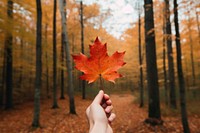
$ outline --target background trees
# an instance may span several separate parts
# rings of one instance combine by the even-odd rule
[[[146,51],[146,55],[147,73],[147,79],[148,83],[147,85],[149,96],[149,105],[148,107],[149,111],[148,117],[149,117],[146,121],[149,123],[157,123],[155,124],[161,123],[160,104],[159,95],[158,76],[157,70],[156,53],[156,45],[155,38],[154,23],[153,8],[153,4],[152,0],[146,0],[144,1],[145,13],[145,35]],[[157,121],[158,123],[155,122]]]
[[[47,0],[41,2],[43,15],[41,20],[37,16],[39,12],[36,12],[37,7],[35,1],[0,0],[0,7],[1,12],[0,17],[0,95],[0,105],[4,108],[9,108],[16,104],[23,103],[27,100],[33,100],[35,91],[38,99],[52,98],[54,93],[54,101],[57,101],[56,92],[51,91],[56,87],[60,93],[62,99],[68,92],[70,99],[70,113],[76,113],[75,109],[74,94],[80,94],[82,84],[78,77],[82,74],[73,68],[70,55],[76,53],[83,52],[82,47],[84,47],[84,54],[89,55],[89,46],[98,35],[102,42],[108,44],[108,50],[111,54],[115,51],[126,51],[125,61],[128,63],[120,71],[125,77],[117,80],[115,85],[106,82],[105,85],[107,93],[124,92],[128,92],[133,91],[136,96],[143,93],[138,92],[139,87],[144,88],[144,108],[146,105],[148,92],[152,97],[157,99],[156,106],[160,100],[161,105],[163,104],[163,96],[170,94],[170,102],[167,97],[165,101],[171,103],[172,108],[176,108],[176,101],[180,92],[177,92],[179,82],[180,66],[176,67],[182,62],[181,76],[185,78],[185,93],[187,98],[194,103],[188,104],[191,107],[195,107],[194,101],[198,101],[200,81],[200,73],[199,69],[200,65],[199,53],[200,49],[199,40],[199,3],[194,0],[188,2],[185,0],[179,2],[179,24],[180,38],[175,35],[175,27],[177,27],[173,21],[174,17],[174,13],[170,1],[154,1],[153,4],[154,11],[151,11],[151,19],[154,18],[154,26],[145,26],[145,17],[143,11],[139,13],[140,19],[136,19],[137,13],[133,14],[134,21],[121,36],[117,38],[110,34],[105,27],[108,23],[107,21],[112,17],[112,10],[106,10],[98,4],[88,4],[84,0],[82,4],[83,9],[81,14],[80,9],[80,1],[66,0],[67,4],[65,7],[65,0],[59,1],[61,3],[54,6],[53,1]],[[98,82],[90,85],[85,84],[85,93],[90,99],[97,91]],[[175,43],[176,39],[180,39],[181,55],[175,48]],[[53,8],[62,5],[62,13],[53,14]],[[39,42],[36,37],[37,31],[41,39],[42,49],[40,45],[34,45]],[[152,88],[147,83],[152,81],[154,79],[153,91],[148,90]],[[36,27],[38,19],[41,23],[41,31]],[[146,73],[155,73],[154,78],[149,78]],[[55,39],[55,32],[57,35],[56,47],[51,40]],[[79,23],[84,21],[84,37],[81,31],[83,24]],[[166,46],[161,44],[167,41],[167,54],[164,51]],[[164,95],[164,84],[169,88]],[[182,92],[184,88],[180,86],[181,90],[182,101],[184,98]],[[37,87],[34,87],[35,81],[35,77],[37,77]],[[163,107],[161,106],[161,110],[168,110],[167,106]],[[152,4],[152,1],[147,1],[147,6]],[[57,27],[52,23],[53,19],[57,23]],[[143,78],[141,78],[141,68],[143,72]],[[150,38],[146,38],[146,44],[144,34]],[[149,39],[154,43],[149,43],[147,39]],[[166,61],[162,59],[167,55]],[[140,39],[136,38],[140,33]],[[42,50],[37,51],[38,46]],[[39,55],[37,60],[35,54]],[[141,61],[146,59],[147,63]],[[39,106],[39,99],[36,104]],[[134,8],[135,3],[131,3]],[[147,14],[146,19],[150,19]],[[155,65],[149,67],[151,63]],[[160,97],[158,97],[158,87]],[[138,47],[138,39],[140,43]],[[164,29],[164,34],[161,30]],[[163,70],[164,65],[166,70]],[[154,89],[157,92],[153,93]],[[176,109],[179,110],[179,105]],[[169,72],[164,74],[167,70]],[[163,8],[165,13],[163,14]],[[73,84],[72,80],[73,75]]]
[[[40,121],[39,123],[40,117],[40,98],[42,79],[41,81],[42,71],[42,15],[41,2],[40,0],[36,0],[37,13],[37,17],[36,38],[36,69],[35,86],[34,103],[34,113],[32,125],[34,127],[39,127],[40,125]]]

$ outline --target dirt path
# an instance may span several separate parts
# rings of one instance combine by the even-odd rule
[[[79,97],[76,97],[76,110],[78,115],[72,115],[68,114],[69,108],[68,99],[58,101],[60,109],[51,109],[52,100],[45,100],[41,102],[41,116],[40,118],[41,128],[34,130],[30,126],[32,121],[33,113],[33,103],[31,102],[16,106],[14,110],[8,111],[0,111],[0,133],[26,133],[30,132],[39,133],[88,133],[88,125],[85,114],[86,107],[91,103],[91,100],[83,100]],[[181,133],[182,131],[181,123],[179,118],[163,118],[165,122],[163,126],[152,127],[144,123],[145,118],[147,118],[147,111],[144,109],[140,109],[137,105],[133,103],[134,99],[133,95],[127,94],[122,94],[118,95],[110,95],[113,102],[114,108],[114,112],[116,113],[117,117],[112,126],[115,133],[157,133],[161,132],[162,133]],[[192,129],[192,133],[200,133],[197,128],[200,127],[200,117],[192,117],[189,122]]]
[[[142,122],[146,116],[147,114],[143,111],[145,110],[139,109],[137,105],[133,104],[134,98],[132,95],[125,94],[123,95],[115,95],[111,96],[111,98],[113,101],[114,106],[115,110],[114,110],[117,116],[116,120],[113,124],[113,130],[118,133],[124,133],[131,132],[134,128],[138,126],[138,124]]]

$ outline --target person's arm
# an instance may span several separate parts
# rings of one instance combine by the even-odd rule
[[[116,117],[114,113],[112,113],[112,109],[113,109],[112,103],[109,96],[106,94],[101,90],[97,95],[91,104],[87,109],[86,112],[88,119],[90,127],[90,133],[111,133],[113,132],[111,127],[109,123],[111,123],[115,118]]]

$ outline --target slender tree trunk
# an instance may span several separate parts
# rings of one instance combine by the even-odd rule
[[[42,41],[42,15],[41,2],[40,0],[36,0],[37,15],[37,19],[36,36],[36,71],[35,86],[34,103],[34,113],[32,125],[34,127],[39,127],[40,125],[39,121],[40,119],[40,95],[41,83],[42,67],[42,43],[41,45]]]
[[[176,43],[177,59],[177,65],[178,75],[179,83],[180,99],[181,113],[182,119],[182,123],[184,131],[184,133],[190,133],[190,132],[187,116],[186,104],[185,89],[185,84],[183,75],[182,64],[181,57],[182,55],[181,50],[180,35],[179,31],[178,14],[178,7],[177,0],[174,0],[174,19],[176,35],[176,40],[175,38]]]
[[[22,87],[23,83],[22,85],[23,79],[23,52],[24,42],[22,37],[21,40],[21,62],[20,71],[19,84],[21,90],[23,86]]]
[[[6,65],[6,48],[5,50],[6,46],[6,44],[3,46],[5,46],[4,49],[3,58],[3,63],[2,74],[2,78],[0,92],[0,107],[4,105],[4,95],[5,91],[4,93],[5,89],[4,91],[5,87],[5,71],[6,67],[5,69]]]
[[[138,44],[139,50],[139,58],[140,72],[140,107],[143,107],[144,105],[144,100],[143,96],[144,98],[143,94],[144,96],[143,87],[143,70],[142,55],[141,40],[141,21],[140,16],[140,12],[139,10],[138,17],[139,17],[138,20],[139,20],[138,27],[138,38],[139,46]]]
[[[199,44],[200,46],[200,31],[199,18],[197,8],[196,9],[196,18],[198,31],[198,36]]]
[[[56,40],[56,16],[57,6],[57,2],[58,1],[54,0],[54,4],[53,19],[53,104],[52,108],[58,108],[57,99],[57,55]]]
[[[150,118],[146,119],[146,122],[151,124],[153,125],[162,124],[161,116],[160,111],[160,101],[159,96],[158,77],[157,71],[156,54],[156,47],[155,38],[154,23],[153,8],[153,4],[152,0],[144,0],[145,6],[144,4],[145,16],[145,34],[146,50],[146,54],[147,72],[147,80],[149,93],[149,97],[148,116]]]
[[[165,4],[163,11],[163,64],[164,78],[164,83],[165,97],[165,103],[167,107],[168,105],[168,92],[167,77],[166,62],[166,43],[167,45],[166,36],[166,11],[165,13],[166,9],[166,5]]]
[[[63,70],[64,64],[64,44],[65,46],[64,39],[64,35],[62,32],[61,37],[61,61],[62,65],[61,72],[61,88],[60,99],[65,99],[64,94],[64,68]]]
[[[190,42],[190,54],[192,69],[192,85],[195,86],[196,85],[195,81],[196,83],[195,79],[196,81],[195,72],[194,58],[193,51],[193,43],[191,29],[191,23],[190,16],[190,12],[188,11],[189,16],[188,23],[189,36]]]
[[[169,0],[165,0],[165,4],[166,8],[165,7],[166,11],[165,9],[166,17],[166,32],[167,36],[166,39],[167,43],[167,47],[168,63],[168,72],[169,78],[170,96],[169,94],[170,98],[170,107],[174,109],[178,108],[177,107],[176,101],[176,97],[175,83],[174,68],[173,57],[172,40],[171,28],[170,15]]]
[[[49,73],[48,60],[48,51],[47,53],[48,49],[47,51],[48,42],[47,37],[48,39],[47,34],[48,24],[46,24],[45,27],[45,46],[46,44],[45,56],[46,60],[45,58],[46,62],[46,92],[47,98],[50,98],[49,91]]]
[[[6,34],[5,42],[6,46],[6,94],[5,109],[9,109],[13,108],[13,82],[12,78],[13,66],[13,60],[12,62],[13,56],[12,58],[13,54],[12,49],[13,46],[12,42],[13,38],[11,30],[8,30]],[[10,23],[12,21],[13,15],[13,2],[12,0],[8,0],[7,3],[7,10],[8,20],[9,22],[11,27],[12,25],[12,23]]]
[[[70,55],[70,50],[68,40],[67,31],[67,27],[66,18],[64,10],[66,6],[66,1],[64,0],[59,0],[59,4],[60,10],[62,21],[62,33],[64,36],[64,40],[66,52],[67,61],[67,65],[68,81],[68,86],[69,94],[68,92],[69,98],[69,99],[70,105],[69,103],[70,113],[72,114],[76,114],[75,107],[74,93],[73,80],[72,65]]]
[[[200,46],[200,31],[199,18],[197,9],[197,7],[195,12],[196,14],[196,18],[198,31],[198,36],[199,44]],[[198,63],[199,68],[200,67],[200,63]],[[200,61],[200,56],[199,59]]]
[[[83,5],[82,0],[80,2],[80,12],[81,26],[81,51],[84,55],[84,30],[83,15]],[[86,99],[85,86],[85,80],[82,80],[82,99]]]

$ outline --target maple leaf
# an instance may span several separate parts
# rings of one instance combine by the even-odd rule
[[[78,55],[72,55],[74,61],[76,65],[75,68],[83,72],[85,74],[80,77],[80,78],[89,82],[90,83],[94,82],[95,81],[100,77],[104,78],[104,79],[115,83],[114,79],[122,77],[122,75],[118,73],[117,74],[117,70],[126,64],[123,60],[125,52],[116,52],[111,56],[110,57],[107,53],[107,44],[102,44],[97,37],[93,45],[90,45],[90,56],[89,58],[83,54],[81,53]]]

